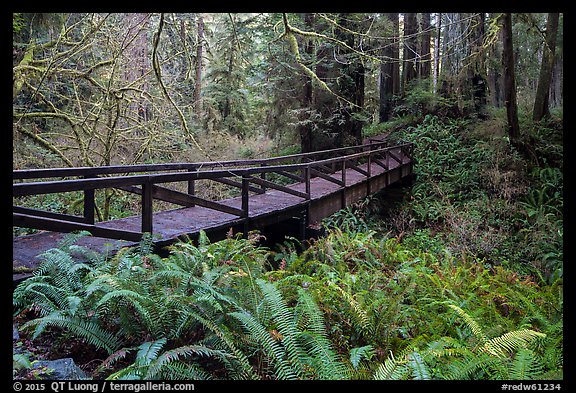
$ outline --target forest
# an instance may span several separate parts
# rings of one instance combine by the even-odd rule
[[[152,237],[144,235],[136,247],[123,248],[113,255],[94,252],[76,244],[90,232],[71,232],[58,246],[43,253],[41,264],[13,288],[13,380],[54,379],[55,373],[41,362],[71,357],[84,380],[493,380],[546,381],[554,391],[564,379],[563,260],[563,13],[13,13],[13,170],[148,164],[209,162],[276,157],[358,145],[371,136],[414,143],[414,181],[381,190],[325,218],[314,235],[303,240],[289,235],[270,243],[259,230],[215,240],[202,231],[197,239],[181,239],[156,253]],[[102,222],[140,214],[139,197],[113,187],[95,191],[95,221]],[[14,205],[71,215],[83,213],[82,192],[13,196]],[[223,184],[199,180],[194,188],[197,196],[217,201],[238,195]],[[31,235],[39,230],[13,225],[13,238]]]

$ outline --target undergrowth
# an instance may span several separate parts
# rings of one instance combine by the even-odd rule
[[[454,256],[450,252],[432,253],[407,247],[393,238],[387,239],[370,232],[349,233],[334,229],[298,255],[294,239],[286,242],[282,250],[275,253],[281,260],[279,270],[269,270],[270,250],[257,245],[257,233],[246,239],[232,238],[212,243],[203,235],[198,246],[186,241],[173,245],[167,258],[153,254],[148,239],[136,248],[124,250],[108,260],[84,250],[90,261],[80,265],[71,260],[70,253],[83,251],[73,244],[49,251],[34,276],[19,285],[14,292],[14,316],[22,335],[32,340],[55,339],[51,350],[56,351],[62,340],[72,337],[88,349],[107,352],[99,367],[92,372],[92,378],[123,379],[447,379],[514,379],[517,368],[527,371],[523,378],[557,378],[562,376],[562,281],[540,286],[533,279],[499,266],[489,268],[470,255]]]

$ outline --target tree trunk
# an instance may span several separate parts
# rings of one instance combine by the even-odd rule
[[[559,13],[549,13],[547,20],[546,35],[545,44],[543,49],[542,60],[533,111],[533,120],[538,121],[550,115],[549,110],[549,93],[552,76],[555,55],[556,39],[558,29]]]
[[[508,129],[508,134],[511,142],[514,146],[518,145],[520,133],[517,110],[516,87],[514,65],[515,67],[514,56],[514,50],[512,36],[512,17],[511,13],[505,13],[502,18],[503,38],[503,63],[504,79],[505,105],[507,113]]]
[[[300,136],[301,146],[301,152],[304,153],[313,151],[312,128],[311,120],[309,122],[309,116],[312,106],[312,81],[309,75],[302,75],[303,83],[301,103],[301,114],[299,120],[298,131]],[[307,29],[312,31],[314,16],[310,13],[306,13],[304,16],[304,22]],[[311,58],[313,54],[314,47],[312,39],[305,42],[304,52]]]
[[[501,28],[498,32],[498,38],[491,48],[490,51],[488,71],[488,86],[491,105],[497,108],[502,107],[503,101],[503,85],[501,68],[502,66],[502,31]],[[492,19],[497,17],[496,14],[491,14],[490,17]]]
[[[556,52],[556,58],[554,64],[552,77],[552,81],[551,85],[549,102],[552,107],[557,107],[563,105],[563,91],[562,87],[563,75],[563,62],[562,53]]]
[[[471,68],[471,77],[472,97],[475,112],[480,115],[484,115],[484,110],[486,103],[486,82],[484,74],[485,74],[485,58],[483,50],[483,42],[485,33],[484,22],[484,13],[480,13],[475,16],[474,25],[471,36],[470,48],[472,57]]]
[[[404,18],[404,41],[403,64],[404,64],[403,71],[403,91],[404,93],[409,82],[417,77],[417,54],[418,56],[417,47],[417,34],[418,30],[416,13],[405,13]]]
[[[201,97],[202,81],[202,70],[203,52],[204,30],[204,23],[202,15],[199,14],[197,24],[197,36],[196,59],[196,74],[194,91],[193,98],[194,105],[197,121],[200,121],[202,116],[202,101]]]
[[[421,38],[420,54],[421,58],[419,63],[419,74],[420,78],[429,78],[431,75],[431,54],[430,50],[431,28],[431,13],[422,13],[421,28],[422,33]]]
[[[438,80],[440,69],[440,49],[441,45],[440,44],[442,20],[442,14],[438,12],[437,17],[437,28],[435,40],[434,57],[434,67],[433,86],[433,90],[436,95],[437,89]]]
[[[123,77],[125,81],[131,83],[139,80],[139,88],[146,92],[148,88],[145,76],[149,71],[151,67],[148,46],[149,15],[144,13],[131,13],[125,15],[126,25],[127,31],[131,31],[136,28],[132,42],[126,47],[126,58],[127,64],[124,68],[123,73]],[[142,98],[136,98],[129,104],[129,110],[137,115],[141,121],[146,121],[150,120],[150,112],[149,103]],[[127,126],[123,120],[122,125]]]
[[[352,104],[346,103],[339,103],[339,112],[341,120],[338,146],[346,146],[361,143],[362,122],[355,118],[354,114],[361,112],[363,108],[364,98],[364,82],[365,74],[361,59],[347,49],[343,48],[339,48],[336,56],[340,56],[344,61],[342,61],[343,65],[339,73],[340,82],[338,86],[339,95],[348,100]],[[354,35],[346,31],[338,31],[335,36],[353,49],[356,45]],[[357,30],[355,22],[351,21],[351,16],[348,14],[342,14],[340,24],[346,29],[353,31]]]
[[[399,13],[390,13],[388,17],[392,20],[393,26],[392,37],[393,35],[392,54],[392,58],[395,59],[392,65],[393,91],[393,95],[400,95],[401,93],[400,61],[400,40],[399,17]]]
[[[380,65],[379,86],[379,122],[385,122],[389,120],[392,107],[393,96],[396,92],[394,88],[399,82],[397,79],[399,74],[397,56],[397,37],[396,35],[398,23],[398,13],[388,13],[384,15],[391,26],[389,34],[390,38],[385,40],[382,54],[385,59]]]

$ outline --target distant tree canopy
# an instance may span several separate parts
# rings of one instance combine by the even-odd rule
[[[296,139],[304,151],[360,143],[363,127],[407,114],[421,115],[431,110],[445,110],[460,115],[483,114],[486,106],[504,107],[505,56],[512,56],[518,107],[534,113],[534,120],[549,115],[549,108],[562,105],[563,52],[562,37],[563,14],[511,14],[512,54],[503,43],[502,13],[314,13],[292,14],[256,13],[235,14],[227,13],[130,13],[14,13],[13,18],[13,131],[15,147],[15,167],[30,164],[15,146],[23,139],[46,153],[45,166],[107,165],[170,160],[188,150],[192,157],[211,158],[201,139],[220,134],[243,138],[261,135],[278,139]]]

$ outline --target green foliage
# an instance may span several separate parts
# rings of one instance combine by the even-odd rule
[[[247,339],[260,347],[264,357],[264,362],[273,366],[273,374],[279,379],[345,379],[346,367],[335,352],[325,330],[321,311],[307,292],[303,289],[299,289],[297,304],[293,307],[289,307],[276,286],[259,279],[257,283],[262,292],[263,302],[257,314],[253,314],[245,310],[229,314],[241,322],[248,335]]]
[[[426,116],[421,124],[398,134],[398,137],[416,142],[415,157],[418,163],[415,169],[417,179],[401,207],[392,210],[388,228],[394,233],[399,233],[401,227],[406,242],[440,250],[445,248],[454,253],[469,252],[493,265],[504,264],[524,273],[536,274],[549,283],[562,277],[563,240],[563,182],[561,169],[551,166],[535,167],[513,151],[499,126],[500,113],[492,113],[493,119],[477,124],[463,119],[442,119],[437,116]],[[433,241],[422,236],[432,233]]]
[[[431,87],[431,79],[415,79],[406,86],[406,93],[402,100],[401,104],[394,107],[393,111],[396,116],[411,115],[421,118],[430,115],[436,115],[442,117],[456,113],[458,109],[456,105],[456,101],[452,98],[447,98],[434,93]]]
[[[387,358],[385,362],[379,365],[373,376],[373,379],[378,380],[402,380],[406,379],[421,380],[427,380],[431,379],[428,367],[418,352],[411,352],[397,359],[392,354]]]
[[[13,353],[13,377],[15,377],[24,370],[28,369],[32,367],[32,363],[30,360],[29,354],[25,353]]]
[[[25,25],[24,17],[22,13],[13,13],[13,33],[18,33],[22,30]]]
[[[182,242],[172,245],[165,259],[153,254],[149,237],[137,247],[123,250],[108,260],[92,257],[90,264],[74,264],[70,254],[75,246],[68,243],[46,254],[46,263],[36,275],[15,289],[15,311],[38,310],[39,315],[28,322],[26,328],[36,328],[34,339],[40,338],[49,330],[73,335],[110,353],[96,372],[97,376],[113,379],[511,379],[557,378],[563,368],[562,281],[537,284],[532,277],[518,274],[504,266],[492,266],[466,252],[454,255],[440,240],[424,232],[410,241],[381,237],[374,231],[345,231],[327,228],[325,236],[311,243],[301,253],[296,250],[303,245],[289,238],[276,254],[258,245],[258,233],[252,233],[247,239],[231,238],[212,243],[203,233],[196,244]],[[279,269],[270,271],[269,260],[275,258]]]

